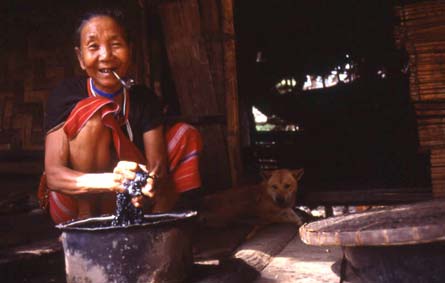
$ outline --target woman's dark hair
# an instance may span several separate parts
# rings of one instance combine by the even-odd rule
[[[124,34],[124,38],[127,42],[131,42],[132,38],[130,32],[131,30],[128,19],[127,19],[122,11],[118,9],[110,8],[106,8],[102,9],[98,9],[89,11],[83,14],[80,18],[77,25],[75,32],[74,42],[75,46],[80,46],[80,41],[81,33],[82,29],[86,23],[94,17],[105,16],[112,18],[122,29]]]

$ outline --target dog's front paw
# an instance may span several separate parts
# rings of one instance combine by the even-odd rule
[[[302,226],[305,222],[306,224],[306,221],[298,215],[296,214],[295,213],[292,217],[292,223],[294,223],[298,225],[298,226]]]
[[[281,212],[270,219],[272,221],[270,222],[283,223],[293,223],[298,225],[299,226],[303,225],[304,223],[303,219],[298,215],[291,209],[290,208],[288,209],[282,210]]]
[[[301,225],[305,223],[313,222],[319,220],[311,214],[301,209],[297,208],[293,208],[293,210],[295,214],[300,220],[302,223]]]

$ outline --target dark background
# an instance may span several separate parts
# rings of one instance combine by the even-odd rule
[[[245,123],[251,127],[251,142],[255,156],[276,159],[278,167],[305,167],[304,186],[313,190],[353,190],[383,188],[416,187],[430,186],[428,154],[418,151],[418,141],[415,114],[409,96],[409,74],[406,51],[395,46],[394,29],[400,23],[394,11],[395,1],[354,1],[350,0],[334,1],[321,0],[309,1],[284,1],[237,1],[235,16],[237,33],[239,82],[242,104],[247,112],[253,104],[268,116],[275,115],[289,122],[298,124],[302,130],[298,132],[255,132],[251,121]],[[319,90],[302,91],[301,87],[307,74],[326,75],[336,66],[345,64],[346,53],[355,64],[355,72],[361,77],[352,83]],[[273,86],[287,76],[297,79],[297,87],[293,92],[279,95]],[[262,52],[264,60],[259,63],[255,61],[258,50]],[[385,69],[386,79],[379,78],[376,72]],[[258,144],[269,143],[267,147]]]

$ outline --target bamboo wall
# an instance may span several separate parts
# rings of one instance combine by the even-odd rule
[[[41,173],[43,166],[42,156],[44,138],[43,127],[43,119],[46,99],[53,87],[64,77],[73,75],[75,58],[70,37],[66,31],[74,29],[68,23],[69,16],[66,11],[50,16],[51,12],[54,12],[44,0],[38,5],[28,4],[24,10],[19,3],[12,2],[6,11],[0,9],[0,16],[2,24],[2,32],[0,36],[0,175],[4,176],[11,173],[23,173],[36,174]]]
[[[400,25],[396,30],[396,39],[399,46],[405,48],[409,56],[410,86],[410,95],[415,107],[418,125],[419,141],[421,149],[430,151],[431,169],[431,175],[434,197],[445,197],[445,1],[425,1],[421,2],[397,6],[396,12],[400,20]]]
[[[2,31],[0,35],[0,175],[15,174],[41,174],[43,167],[43,157],[44,139],[43,124],[46,100],[53,88],[62,80],[83,73],[80,69],[74,52],[73,35],[79,14],[85,7],[81,1],[55,3],[49,0],[43,0],[36,3],[21,1],[10,1],[7,5],[5,10],[0,9],[0,21],[2,25]],[[137,64],[132,73],[139,83],[144,81],[142,73],[146,73],[143,64]],[[141,46],[136,43],[134,53],[134,62],[142,62]],[[90,5],[98,4],[101,0],[89,0]]]

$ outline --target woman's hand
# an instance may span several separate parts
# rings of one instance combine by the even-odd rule
[[[114,169],[113,172],[114,176],[114,180],[120,185],[117,186],[123,189],[121,190],[126,190],[124,183],[130,180],[134,180],[136,176],[136,172],[143,171],[149,174],[149,178],[148,178],[145,186],[141,190],[143,195],[137,197],[132,198],[132,202],[135,207],[140,207],[143,203],[143,196],[149,197],[147,198],[154,198],[155,194],[156,176],[154,173],[149,173],[145,165],[134,162],[128,161],[120,161]]]
[[[136,177],[136,172],[140,170],[139,165],[138,163],[129,161],[119,161],[115,168],[113,170],[113,178],[116,183],[116,185],[122,187],[122,189],[125,189],[124,184],[126,180],[132,180]]]

